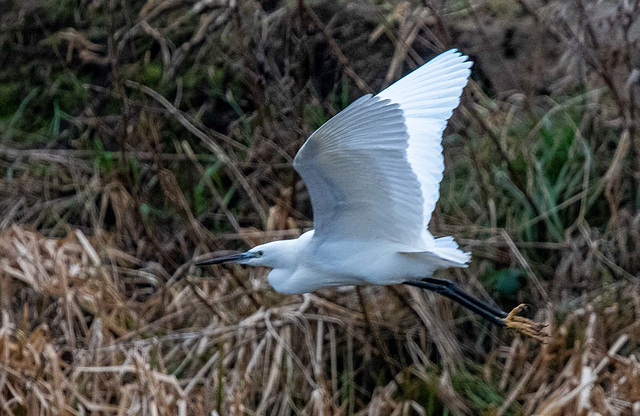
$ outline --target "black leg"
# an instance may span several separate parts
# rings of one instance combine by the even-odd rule
[[[501,326],[506,326],[504,319],[509,315],[505,312],[478,299],[468,294],[459,288],[454,282],[447,280],[431,278],[426,278],[422,280],[415,280],[404,282],[405,284],[433,291],[451,299],[494,324]]]
[[[460,296],[490,312],[497,316],[500,316],[501,318],[505,318],[509,315],[500,309],[469,294],[465,292],[456,285],[453,281],[449,280],[433,278],[425,278],[420,280],[422,281],[434,284],[446,286],[454,292]]]

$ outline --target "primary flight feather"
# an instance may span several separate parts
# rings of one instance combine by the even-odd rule
[[[496,324],[514,326],[514,319],[528,328],[517,328],[534,336],[537,331],[526,326],[532,321],[512,316],[465,293],[449,281],[430,278],[436,269],[446,267],[466,267],[471,254],[461,251],[452,237],[434,238],[427,227],[439,196],[439,185],[443,176],[442,134],[467,82],[472,64],[468,57],[453,49],[439,55],[376,95],[363,96],[325,123],[309,137],[295,157],[293,165],[307,185],[313,209],[314,228],[296,239],[276,241],[257,246],[246,252],[202,261],[198,265],[232,262],[272,268],[267,280],[280,293],[304,293],[329,286],[368,284],[386,285],[404,283],[435,291],[449,297]]]

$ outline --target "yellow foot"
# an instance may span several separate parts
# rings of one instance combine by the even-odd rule
[[[543,343],[548,342],[549,335],[543,330],[546,326],[545,324],[541,324],[521,316],[519,314],[525,306],[524,304],[520,304],[509,313],[507,317],[503,319],[506,326]]]

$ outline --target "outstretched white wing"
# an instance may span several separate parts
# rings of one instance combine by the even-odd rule
[[[313,237],[333,236],[345,239],[394,241],[401,242],[414,241],[419,237],[422,221],[422,199],[419,182],[405,156],[409,138],[402,113],[398,105],[367,94],[353,103],[314,132],[300,150],[294,161],[294,166],[305,182],[309,191],[313,208],[315,233]]]
[[[419,249],[431,249],[433,239],[426,229],[438,195],[438,189],[443,170],[441,135],[447,120],[456,106],[469,73],[470,62],[464,62],[467,58],[454,51],[447,51],[394,84],[376,96],[366,95],[353,103],[314,132],[300,150],[294,161],[294,166],[307,185],[313,204],[315,237],[333,236],[345,239],[394,241]]]
[[[452,49],[437,56],[430,61],[382,91],[377,96],[399,104],[404,116],[409,136],[409,144],[407,152],[408,160],[421,185],[421,191],[424,203],[425,228],[429,222],[439,196],[439,186],[443,176],[444,162],[442,151],[442,134],[453,111],[459,104],[462,91],[467,82],[472,64],[467,57]]]

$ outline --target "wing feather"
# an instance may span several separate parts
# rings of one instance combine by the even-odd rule
[[[453,110],[459,103],[461,93],[467,81],[472,63],[454,49],[438,56],[375,96],[366,95],[357,100],[314,132],[296,155],[294,166],[305,182],[310,194],[314,216],[315,238],[367,239],[398,242],[419,250],[446,248],[446,257],[460,261],[469,258],[447,240],[434,240],[427,227],[439,195],[439,186],[445,166],[442,151],[442,133]]]
[[[442,153],[442,134],[454,109],[459,103],[462,91],[467,82],[472,64],[466,57],[453,49],[439,55],[381,92],[376,96],[398,104],[403,112],[409,138],[407,153],[408,160],[421,185],[421,193],[424,201],[423,210],[425,221],[424,237],[428,240],[433,239],[426,229],[439,196],[439,186],[443,176],[444,160]]]
[[[420,241],[423,224],[422,206],[423,202],[420,190],[420,184],[406,157],[409,137],[402,113],[398,105],[367,94],[353,103],[314,132],[297,154],[293,164],[307,185],[313,206],[315,238],[330,236],[334,238],[392,241],[407,244],[412,244]]]

